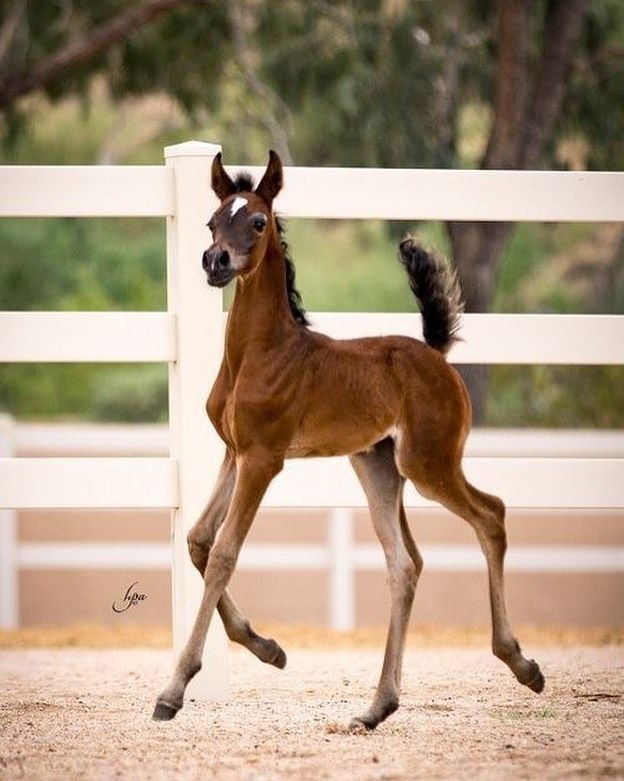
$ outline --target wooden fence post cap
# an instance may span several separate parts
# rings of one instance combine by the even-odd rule
[[[213,157],[221,151],[221,146],[217,144],[193,140],[181,143],[164,147],[164,153],[165,159],[188,156],[199,157]]]

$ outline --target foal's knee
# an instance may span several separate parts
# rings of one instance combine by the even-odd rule
[[[187,545],[190,557],[193,564],[200,572],[203,575],[208,558],[209,548],[199,537],[197,533],[191,530],[187,536]]]

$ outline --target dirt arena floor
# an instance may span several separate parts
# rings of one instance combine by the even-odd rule
[[[150,720],[154,702],[170,671],[171,653],[163,648],[5,648],[0,651],[0,779],[206,779],[267,780],[464,778],[479,779],[624,777],[624,649],[621,645],[538,647],[525,643],[527,652],[540,661],[547,680],[546,692],[538,696],[516,684],[510,673],[483,647],[410,647],[406,653],[402,705],[398,712],[371,734],[348,734],[343,725],[366,708],[380,669],[381,651],[362,647],[294,648],[284,672],[263,665],[243,650],[232,651],[230,667],[232,694],[230,702],[212,704],[189,701],[173,722],[157,723]]]

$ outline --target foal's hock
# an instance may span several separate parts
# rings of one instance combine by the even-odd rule
[[[523,656],[509,624],[504,597],[503,566],[506,544],[503,502],[469,485],[460,465],[471,416],[469,397],[461,378],[444,357],[455,339],[461,313],[460,290],[456,279],[441,261],[409,239],[402,242],[398,253],[421,309],[425,342],[404,336],[335,340],[310,330],[294,282],[294,272],[272,204],[282,185],[282,166],[278,155],[271,151],[268,167],[256,189],[247,175],[231,180],[217,154],[212,167],[212,188],[222,202],[208,223],[214,240],[201,259],[210,285],[223,287],[236,278],[236,291],[227,322],[223,362],[207,402],[207,414],[225,444],[225,456],[212,497],[188,537],[190,556],[206,585],[197,619],[168,686],[158,698],[153,718],[168,721],[182,706],[185,687],[200,668],[205,639],[213,611],[217,608],[230,639],[243,645],[263,661],[281,668],[287,663],[285,653],[274,640],[257,636],[226,590],[241,547],[267,487],[287,458],[347,455],[366,494],[373,524],[386,556],[392,600],[388,636],[380,680],[370,709],[350,722],[354,729],[372,729],[398,708],[402,658],[408,622],[422,560],[408,526],[402,499],[405,480],[409,478],[424,497],[432,498],[468,522],[475,530],[488,564],[494,653],[507,664],[520,682],[539,693],[545,681],[536,662]]]

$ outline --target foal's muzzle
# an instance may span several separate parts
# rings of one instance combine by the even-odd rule
[[[202,266],[207,275],[208,284],[215,287],[224,287],[231,281],[234,276],[234,272],[228,252],[215,245],[214,245],[204,252],[202,259]]]

